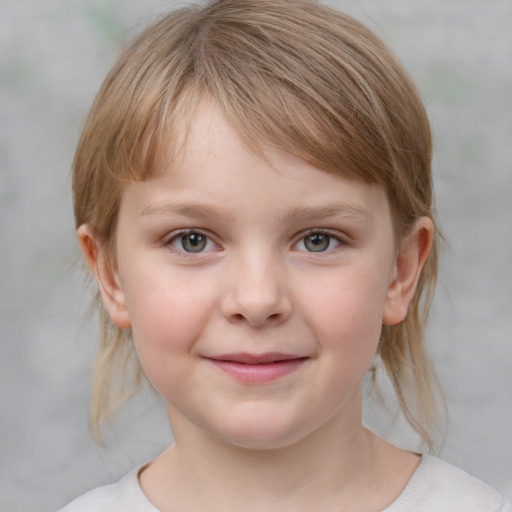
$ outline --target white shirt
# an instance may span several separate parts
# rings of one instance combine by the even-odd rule
[[[421,462],[407,485],[397,500],[381,512],[512,512],[512,504],[506,500],[493,488],[458,468],[431,456],[423,455]],[[138,478],[141,467],[137,467],[117,483],[92,490],[73,501],[58,512],[160,512],[150,502],[141,489]]]

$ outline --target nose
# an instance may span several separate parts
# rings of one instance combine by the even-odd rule
[[[252,254],[240,258],[232,264],[221,305],[222,314],[227,320],[233,323],[244,323],[254,327],[260,327],[266,325],[278,325],[286,321],[292,313],[292,307],[289,284],[285,270],[277,259],[268,254]]]

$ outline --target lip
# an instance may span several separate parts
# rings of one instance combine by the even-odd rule
[[[306,362],[309,358],[297,355],[278,353],[265,353],[261,354],[241,353],[216,355],[207,358],[210,362],[225,373],[240,381],[258,383],[272,381],[283,377],[295,371]]]

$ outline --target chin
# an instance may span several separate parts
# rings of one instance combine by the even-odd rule
[[[261,417],[258,421],[253,421],[248,424],[231,424],[229,428],[223,429],[222,433],[218,432],[217,436],[227,443],[242,448],[256,450],[274,450],[286,448],[298,442],[308,435],[302,429],[298,429],[292,425],[280,422],[275,419],[269,419],[264,422]]]

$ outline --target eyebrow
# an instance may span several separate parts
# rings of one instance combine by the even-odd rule
[[[148,206],[141,212],[140,216],[143,217],[154,215],[179,215],[192,218],[213,217],[220,217],[230,221],[234,220],[236,216],[234,212],[222,206],[212,206],[204,204],[188,203],[177,203],[167,202]]]
[[[372,216],[368,211],[358,204],[346,203],[333,203],[314,207],[304,205],[298,206],[284,213],[281,218],[281,222],[317,220],[324,219],[330,217],[352,217],[359,218],[365,221],[370,220]],[[179,215],[191,218],[209,218],[213,217],[222,218],[228,221],[233,221],[236,217],[235,212],[227,208],[220,206],[211,206],[206,204],[166,202],[148,206],[141,212],[140,216],[143,217],[154,215]]]
[[[350,217],[359,218],[365,221],[369,221],[372,216],[368,211],[358,204],[346,203],[334,203],[315,207],[305,205],[296,207],[286,213],[283,217],[283,222],[287,222],[293,220],[298,221],[319,220],[331,217]]]

